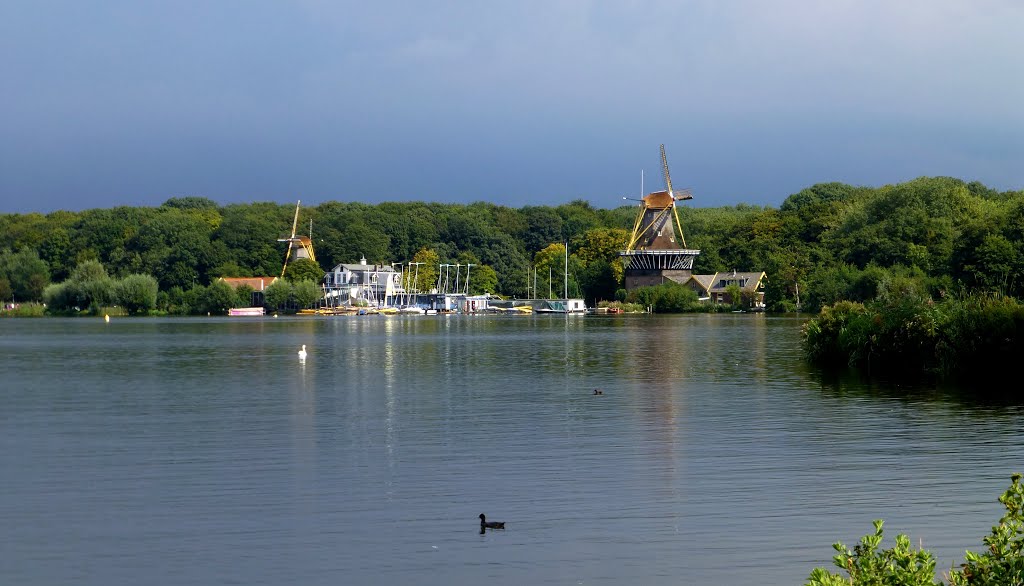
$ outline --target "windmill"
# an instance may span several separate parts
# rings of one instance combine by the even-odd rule
[[[664,144],[660,148],[662,171],[666,190],[649,193],[641,199],[641,210],[636,219],[627,250],[635,250],[681,248],[674,243],[677,229],[681,247],[686,248],[685,240],[675,205],[676,201],[693,199],[689,189],[674,191],[672,185]]]
[[[682,282],[689,278],[695,257],[699,254],[699,250],[687,249],[676,205],[677,201],[693,199],[688,189],[673,190],[664,144],[660,148],[662,172],[666,190],[651,192],[640,199],[639,211],[626,250],[620,252],[625,264],[626,290],[641,286],[657,285],[667,280]]]
[[[307,258],[312,261],[316,262],[315,256],[310,236],[297,236],[296,234],[300,205],[300,199],[297,203],[290,237],[278,239],[278,242],[288,242],[288,247],[281,275],[283,278],[289,262],[303,258]],[[312,229],[312,223],[310,226],[310,234]]]

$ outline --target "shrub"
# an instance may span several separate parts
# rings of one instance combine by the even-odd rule
[[[667,282],[656,286],[640,287],[629,292],[626,299],[627,302],[637,304],[643,307],[651,307],[655,313],[677,313],[701,310],[702,308],[697,295],[692,289],[674,282]]]
[[[930,552],[923,549],[915,550],[911,548],[909,538],[904,534],[897,535],[894,548],[879,551],[883,538],[883,521],[876,519],[874,533],[864,536],[852,551],[843,544],[837,542],[832,546],[838,553],[833,559],[834,565],[848,574],[848,578],[820,567],[812,570],[806,586],[933,586],[942,582],[935,582],[935,560]],[[1011,476],[1011,485],[998,499],[1007,511],[983,542],[986,547],[985,553],[965,552],[965,562],[958,569],[951,569],[948,576],[951,586],[1024,586],[1024,487],[1021,483],[1022,474],[1016,473]]]
[[[839,541],[832,546],[838,553],[833,559],[835,565],[848,573],[849,579],[829,572],[823,568],[814,568],[808,579],[807,586],[879,586],[888,585],[911,586],[934,586],[942,583],[934,581],[936,561],[928,550],[912,550],[909,538],[903,534],[896,536],[894,548],[879,551],[879,547],[883,540],[883,520],[875,520],[874,524],[875,530],[873,534],[865,535],[852,551]]]
[[[983,539],[988,551],[982,554],[969,551],[965,554],[965,561],[960,570],[953,570],[950,574],[950,584],[954,586],[1024,586],[1024,488],[1021,484],[1021,473],[1016,473],[1011,478],[1012,484],[998,500],[1007,510],[997,526],[993,527],[991,534]]]
[[[116,300],[130,314],[146,312],[155,309],[158,292],[158,284],[156,279],[149,275],[131,274],[116,282],[114,290]]]
[[[994,295],[973,295],[933,302],[926,296],[897,287],[881,292],[878,301],[865,305],[843,301],[823,308],[821,314],[803,326],[803,342],[805,353],[810,361],[825,365],[845,364],[877,372],[927,373],[944,376],[975,376],[1001,372],[1001,367],[1024,353],[1024,305],[1011,298]]]

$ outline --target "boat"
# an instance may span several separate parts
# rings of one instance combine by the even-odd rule
[[[261,316],[265,315],[265,308],[261,307],[248,307],[244,308],[231,308],[227,311],[229,316]]]

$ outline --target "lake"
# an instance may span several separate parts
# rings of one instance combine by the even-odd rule
[[[886,548],[898,532],[937,554],[940,572],[962,561],[964,549],[982,550],[981,540],[1004,512],[997,501],[1014,471],[1024,471],[1024,408],[963,400],[957,393],[926,386],[910,389],[822,375],[803,363],[799,344],[800,318],[730,314],[669,316],[372,316],[328,318],[5,319],[0,328],[0,584],[134,584],[802,584],[814,566],[831,567],[834,540],[853,545],[878,517],[886,520]],[[507,524],[507,530],[479,533],[479,513]],[[310,356],[301,364],[295,353],[304,343]]]

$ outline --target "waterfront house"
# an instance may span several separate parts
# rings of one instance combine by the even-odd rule
[[[397,298],[405,294],[401,273],[389,265],[369,264],[363,257],[358,264],[339,264],[325,274],[323,284],[326,297],[330,305],[350,305],[363,303],[377,307],[388,305],[398,305]]]
[[[264,304],[264,290],[276,281],[278,277],[263,276],[265,277],[223,277],[219,279],[229,285],[232,289],[236,289],[242,285],[246,285],[252,288],[252,292],[251,307],[262,307]]]
[[[702,301],[708,301],[719,304],[734,304],[730,290],[732,286],[738,287],[741,294],[741,299],[739,304],[748,309],[761,310],[765,308],[764,300],[765,286],[767,282],[766,272],[739,272],[734,270],[725,272],[719,272],[712,275],[693,275],[683,284],[694,290]]]

